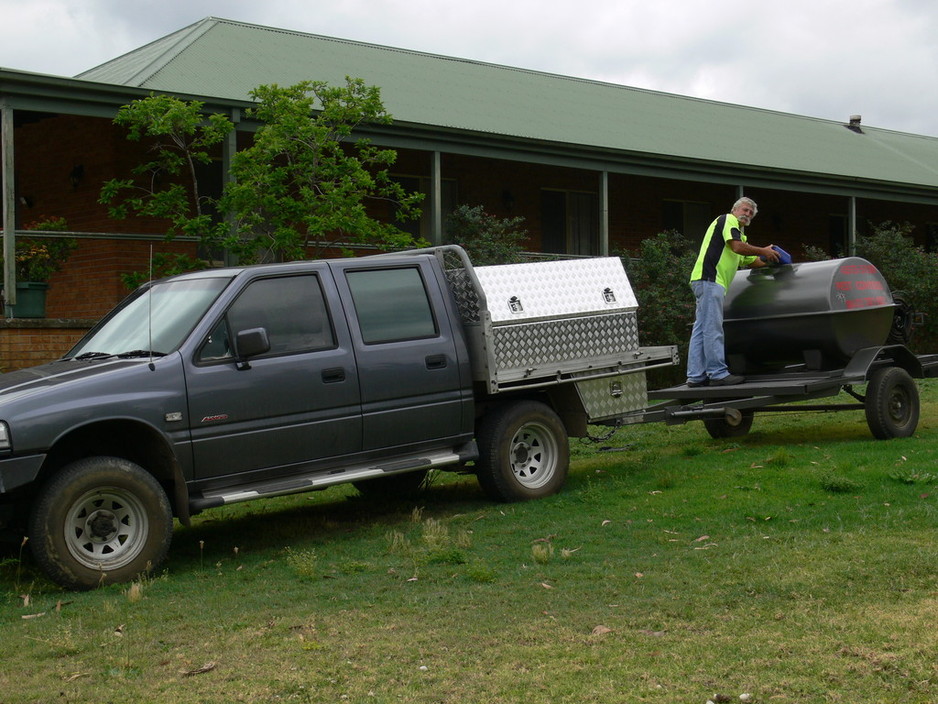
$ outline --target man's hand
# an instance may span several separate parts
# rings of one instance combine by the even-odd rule
[[[766,262],[777,263],[779,260],[779,254],[773,249],[771,245],[764,247],[753,246],[748,243],[733,239],[728,241],[729,247],[737,254],[745,256],[757,256],[762,258]]]
[[[762,251],[759,256],[764,258],[768,262],[777,263],[779,260],[779,254],[773,249],[773,245],[768,245],[770,246],[760,248]]]

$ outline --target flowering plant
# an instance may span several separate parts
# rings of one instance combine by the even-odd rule
[[[77,246],[77,242],[73,239],[51,238],[47,239],[17,238],[15,250],[15,262],[16,280],[22,282],[45,282],[62,267]],[[67,224],[64,218],[44,218],[24,225],[24,230],[67,231]],[[0,264],[2,264],[2,256],[0,256]]]

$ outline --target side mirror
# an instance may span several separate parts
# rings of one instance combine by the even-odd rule
[[[236,357],[239,369],[249,369],[250,365],[248,361],[251,358],[265,353],[270,350],[270,344],[266,329],[262,327],[239,331],[236,336],[235,343],[235,349]]]

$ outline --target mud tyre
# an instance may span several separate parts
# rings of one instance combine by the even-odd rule
[[[538,499],[558,492],[565,482],[569,467],[569,441],[565,427],[555,412],[543,403],[532,401],[522,401],[493,408],[480,422],[477,433],[480,456],[476,463],[476,474],[481,487],[489,497],[497,501],[510,502]]]
[[[173,526],[172,510],[167,495],[155,478],[139,466],[127,460],[111,457],[93,457],[76,461],[51,478],[41,491],[30,517],[28,534],[31,549],[38,563],[51,579],[68,589],[87,590],[104,584],[125,582],[154,569],[164,560],[171,542]]]

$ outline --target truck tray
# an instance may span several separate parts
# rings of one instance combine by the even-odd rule
[[[474,267],[461,247],[444,246],[430,249],[443,260],[444,269],[460,313],[472,361],[474,379],[490,393],[568,383],[574,384],[590,419],[608,418],[642,408],[647,404],[645,370],[678,363],[676,346],[640,348],[637,321],[638,304],[621,261],[618,257],[589,258]]]

